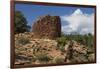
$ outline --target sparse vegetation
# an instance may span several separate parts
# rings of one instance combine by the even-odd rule
[[[57,38],[57,41],[59,45],[64,46],[66,43],[66,38],[62,36],[62,37]]]
[[[89,34],[82,35],[78,34],[74,35],[70,34],[71,35],[65,35],[65,38],[70,41],[73,40],[74,40],[84,45],[89,47],[93,47],[93,38],[94,38],[92,34],[89,33]]]
[[[20,37],[17,41],[18,44],[20,44],[24,45],[31,42],[30,41],[28,38]]]
[[[64,48],[66,43],[66,38],[63,36],[56,39],[56,40],[58,44],[59,45],[57,45],[59,49],[63,52],[64,52]]]
[[[32,61],[33,62],[35,62],[37,60],[35,56],[33,54]]]
[[[16,53],[19,55],[23,55],[27,58],[30,58],[29,63],[31,64],[38,63],[36,64],[40,63],[39,64],[45,63],[43,64],[48,63],[58,63],[56,64],[63,63],[69,63],[66,61],[64,61],[68,59],[70,63],[71,61],[72,63],[85,62],[90,62],[94,61],[95,57],[93,56],[95,56],[95,52],[93,48],[92,50],[93,46],[93,35],[89,34],[85,35],[64,35],[63,33],[63,35],[55,40],[51,40],[52,42],[43,41],[43,39],[41,40],[42,39],[34,40],[33,43],[34,43],[33,45],[31,41],[30,43],[29,37],[28,39],[26,35],[25,36],[21,35],[17,36],[17,38],[15,44],[17,41],[16,48]],[[73,47],[74,47],[74,43],[77,46],[79,46],[75,49],[74,50],[73,56],[70,52],[71,51],[67,52],[69,51],[67,50],[71,50],[65,46],[71,47],[68,45],[72,44],[70,42],[71,41],[73,40],[73,45],[72,43]],[[69,59],[68,56],[69,56],[72,55],[72,59]],[[79,50],[75,50],[78,48],[79,48]],[[56,57],[59,55],[61,57]],[[26,64],[27,64],[27,62],[23,62]],[[63,55],[61,54],[62,52],[63,54]],[[29,56],[32,55],[34,56]],[[57,45],[56,43],[57,41]],[[73,49],[72,47],[71,49]],[[27,50],[27,54],[26,52]],[[20,61],[19,63],[21,63]]]
[[[64,63],[64,58],[60,57],[55,57],[54,59],[54,63],[59,63],[57,64],[61,63]]]
[[[58,38],[57,39],[58,44],[62,46],[63,46],[67,43],[65,42],[68,41],[74,40],[80,43],[81,44],[82,44],[91,48],[93,47],[93,44],[94,36],[90,33],[84,35],[78,34],[72,34],[66,35],[62,33],[62,36]]]
[[[48,53],[39,53],[35,55],[37,60],[39,60],[41,62],[49,62],[51,59],[51,57],[46,54]]]

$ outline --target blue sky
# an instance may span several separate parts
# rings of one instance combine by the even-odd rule
[[[77,12],[80,14],[82,11],[82,14],[86,14],[90,15],[94,13],[94,9],[92,8],[88,8],[74,7],[69,7],[65,6],[67,7],[63,6],[64,7],[58,6],[49,6],[39,5],[25,4],[15,4],[15,10],[17,11],[21,11],[23,13],[27,20],[29,25],[32,26],[32,25],[37,18],[37,17],[49,14],[55,16],[60,16],[61,18],[62,27],[63,26],[65,26],[71,23],[69,22],[68,21],[63,19],[63,15],[65,17],[66,15],[67,17],[72,15],[76,10],[80,12]]]

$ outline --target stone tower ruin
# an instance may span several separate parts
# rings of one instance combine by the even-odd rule
[[[35,23],[33,23],[32,30],[33,34],[34,32],[35,38],[43,38],[54,39],[61,36],[61,21],[59,16],[53,16],[48,15],[40,17],[39,18]]]

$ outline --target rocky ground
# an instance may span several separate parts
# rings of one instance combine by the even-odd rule
[[[59,63],[57,64],[62,63],[75,63],[86,62],[90,62],[94,61],[95,57],[95,55],[94,51],[83,45],[73,40],[71,41],[66,41],[66,43],[62,50],[59,48],[58,43],[56,40],[44,39],[38,39],[34,38],[34,33],[19,33],[21,34],[16,34],[15,37],[15,53],[16,57],[15,64],[19,65],[22,64],[22,65],[27,64],[44,64],[57,63],[55,64]]]

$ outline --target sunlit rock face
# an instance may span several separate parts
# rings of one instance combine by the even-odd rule
[[[35,38],[41,38],[54,39],[61,36],[61,21],[59,16],[53,16],[48,15],[44,16],[39,17],[39,19],[34,23],[33,24],[32,28],[32,32],[34,32]]]

